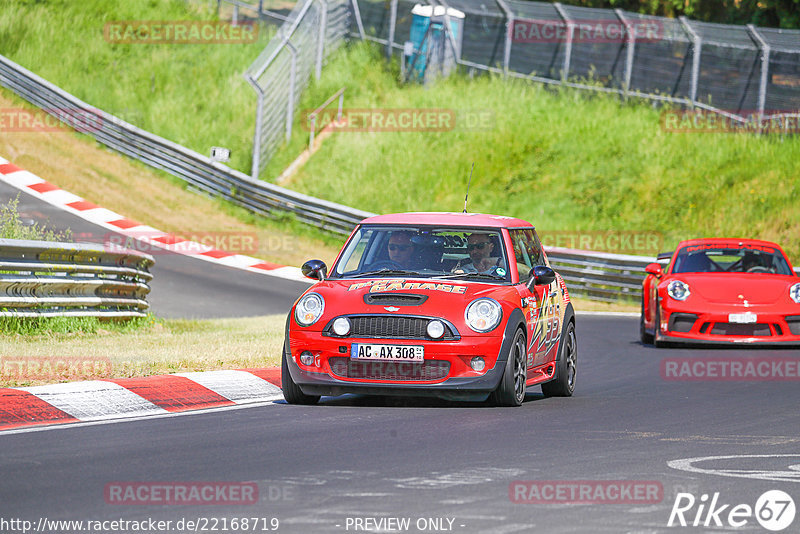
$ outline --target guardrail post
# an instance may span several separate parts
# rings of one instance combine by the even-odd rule
[[[238,25],[239,13],[239,8],[238,4],[234,4],[234,7],[232,19],[232,26],[236,26]]]
[[[290,51],[291,55],[288,98],[286,116],[286,132],[285,137],[287,142],[290,140],[292,131],[295,93],[297,62],[297,50],[290,41],[286,41],[286,47]]]
[[[613,11],[624,25],[626,29],[627,39],[626,61],[623,85],[624,94],[627,98],[630,88],[635,49],[635,34],[632,26],[625,16],[623,10],[618,8]]]
[[[757,43],[761,52],[761,68],[759,89],[758,104],[759,124],[761,125],[764,113],[768,79],[769,64],[771,49],[753,24],[748,24],[747,27],[751,35]]]
[[[391,60],[392,55],[393,51],[393,46],[395,35],[398,4],[398,0],[391,0],[390,9],[390,22],[386,54],[388,60]]]
[[[572,49],[574,37],[574,30],[575,26],[574,22],[564,9],[561,3],[553,3],[554,6],[558,13],[567,25],[567,40],[564,60],[562,68],[562,81],[567,82],[570,68]]]
[[[679,19],[684,28],[691,37],[693,45],[693,53],[692,74],[690,90],[690,100],[693,107],[697,102],[697,95],[699,79],[699,75],[702,47],[702,40],[700,37],[691,26],[687,18],[683,16]]]
[[[258,179],[260,174],[261,134],[262,136],[264,105],[264,95],[259,87],[258,91],[255,129],[253,145],[253,150],[251,170],[251,175],[253,179]]]
[[[316,79],[320,78],[321,74],[327,30],[327,26],[328,4],[326,0],[319,0],[322,5],[322,10],[320,20],[320,24],[318,40],[317,51],[315,74]]]
[[[504,0],[496,0],[498,5],[504,13],[506,20],[506,31],[504,47],[504,52],[503,67],[504,75],[508,77],[509,70],[511,49],[513,40],[513,35],[515,19],[514,15],[508,7]]]
[[[358,0],[351,0],[358,29],[359,29],[360,36],[363,42],[365,39],[365,34],[358,4]]]

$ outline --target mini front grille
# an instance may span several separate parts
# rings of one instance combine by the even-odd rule
[[[367,316],[347,316],[351,323],[351,330],[347,337],[375,338],[388,339],[419,339],[432,340],[427,335],[427,325],[434,319],[422,317],[381,315],[371,315]],[[441,340],[455,340],[460,338],[454,328],[446,322],[442,321],[445,325],[445,332]],[[332,335],[332,321],[322,332],[327,335]]]
[[[713,335],[740,336],[767,337],[772,335],[768,324],[763,323],[751,324],[725,323],[715,323],[710,333]]]
[[[345,378],[396,381],[425,381],[440,380],[447,377],[450,367],[450,363],[446,361],[426,361],[422,363],[373,361],[353,361],[349,358],[339,357],[331,357],[329,361],[332,373],[337,376]]]

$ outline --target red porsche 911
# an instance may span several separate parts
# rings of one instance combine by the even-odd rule
[[[643,283],[643,297],[640,324],[640,336],[643,343],[653,343],[658,347],[674,342],[711,343],[760,343],[800,345],[800,279],[779,245],[762,240],[710,238],[682,241],[672,255],[665,270],[658,262],[646,266],[647,275]]]
[[[538,384],[547,396],[571,396],[575,385],[577,354],[574,314],[567,289],[561,277],[553,271],[532,224],[510,217],[465,213],[408,213],[370,217],[356,227],[329,271],[325,263],[314,259],[303,265],[304,275],[318,280],[294,305],[287,320],[282,369],[282,388],[286,401],[297,404],[316,403],[322,395],[363,394],[435,396],[453,400],[483,401],[489,397],[496,405],[521,406],[527,388]]]

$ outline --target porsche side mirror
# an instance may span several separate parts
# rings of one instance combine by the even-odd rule
[[[649,263],[645,268],[645,272],[653,275],[659,278],[663,275],[663,270],[661,265],[657,263]]]
[[[535,266],[530,272],[528,282],[527,284],[529,289],[536,285],[547,285],[551,283],[555,280],[555,272],[550,267],[542,266]]]
[[[322,260],[312,259],[304,263],[301,268],[301,272],[305,277],[322,281],[327,277],[327,266]]]

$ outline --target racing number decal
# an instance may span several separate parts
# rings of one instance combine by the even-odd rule
[[[542,298],[542,305],[538,309],[538,313],[532,313],[530,319],[533,330],[531,337],[531,341],[528,352],[528,367],[534,366],[534,358],[539,358],[539,364],[544,363],[548,355],[559,342],[561,330],[560,325],[560,306],[557,302],[557,296],[551,297],[547,294],[543,293]]]

